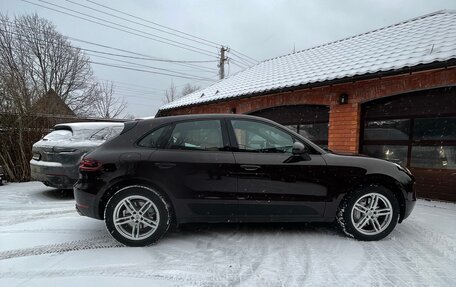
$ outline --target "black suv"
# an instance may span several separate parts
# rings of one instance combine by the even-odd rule
[[[416,202],[416,197],[413,188],[414,179],[408,170],[395,163],[363,156],[335,154],[324,150],[298,134],[274,122],[261,118],[243,115],[188,115],[142,120],[126,123],[121,134],[84,157],[80,166],[80,177],[74,187],[77,211],[83,215],[104,220],[112,236],[120,242],[130,246],[145,246],[153,243],[163,236],[172,223],[203,222],[331,222],[335,220],[346,234],[360,240],[379,240],[388,235],[397,224],[409,216]]]

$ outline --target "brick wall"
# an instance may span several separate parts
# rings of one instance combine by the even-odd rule
[[[259,110],[276,106],[299,104],[309,104],[328,105],[330,109],[329,148],[339,152],[359,152],[359,138],[361,110],[362,103],[375,99],[415,91],[439,87],[456,85],[456,67],[450,68],[432,70],[373,79],[314,88],[303,89],[289,92],[270,94],[246,98],[229,100],[176,109],[164,112],[165,115],[212,113],[229,113],[234,109],[239,113],[247,114]],[[338,105],[338,98],[341,93],[348,93],[348,104]]]

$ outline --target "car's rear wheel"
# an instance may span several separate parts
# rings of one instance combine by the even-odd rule
[[[105,220],[106,226],[111,235],[118,241],[128,246],[146,246],[155,243],[165,234],[169,227],[170,223],[170,217],[169,206],[164,197],[158,192],[150,187],[142,186],[128,186],[118,191],[108,202],[105,211]]]
[[[399,205],[396,196],[389,190],[383,186],[375,185],[371,185],[366,187],[361,188],[346,196],[339,207],[336,218],[340,228],[349,236],[359,240],[368,241],[379,240],[385,237],[392,232],[398,221],[399,215]]]

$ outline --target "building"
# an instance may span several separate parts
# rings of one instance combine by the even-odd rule
[[[57,93],[51,88],[47,93],[42,96],[36,101],[32,107],[32,114],[38,114],[51,115],[58,116],[56,115],[65,116],[76,117],[75,113],[74,113]]]
[[[202,113],[239,113],[256,115],[272,119],[308,137],[317,143],[337,152],[361,153],[390,160],[410,168],[417,178],[417,189],[421,197],[425,197],[456,201],[456,120],[456,11],[440,11],[369,32],[265,61],[208,87],[161,107],[156,116]]]

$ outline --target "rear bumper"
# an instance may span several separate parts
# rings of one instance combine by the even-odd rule
[[[89,217],[97,219],[102,219],[99,212],[99,201],[98,197],[94,194],[88,192],[78,187],[78,184],[75,184],[73,188],[76,205],[76,210],[80,215]]]
[[[32,179],[43,182],[45,185],[56,188],[65,189],[71,189],[77,180],[77,173],[78,165],[63,165],[59,163],[49,162],[43,162],[32,160],[30,161],[31,177]]]

